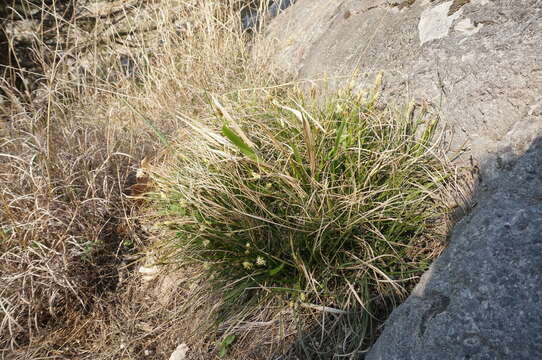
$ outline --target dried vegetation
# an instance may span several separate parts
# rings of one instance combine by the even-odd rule
[[[174,114],[181,110],[192,114],[205,112],[206,92],[221,92],[251,81],[242,33],[231,30],[238,19],[231,14],[241,4],[188,1],[122,1],[102,3],[79,1],[9,1],[2,11],[5,56],[2,65],[2,120],[0,138],[0,350],[3,357],[32,358],[43,356],[68,356],[100,358],[163,358],[168,351],[166,333],[176,315],[164,304],[157,308],[147,297],[150,290],[140,286],[139,277],[133,274],[148,236],[133,210],[141,204],[126,196],[136,194],[142,189],[134,173],[144,157],[159,158],[165,137],[174,137],[177,125]],[[162,336],[160,346],[151,343]]]

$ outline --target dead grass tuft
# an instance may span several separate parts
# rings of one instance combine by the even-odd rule
[[[0,246],[0,288],[2,312],[0,331],[3,347],[15,347],[29,344],[43,330],[64,322],[72,311],[83,313],[90,311],[95,302],[121,284],[118,268],[126,254],[131,253],[137,240],[137,227],[129,218],[132,210],[123,195],[128,183],[128,175],[141,151],[133,148],[123,132],[97,119],[67,117],[62,108],[51,103],[44,105],[33,103],[24,112],[13,115],[7,132],[2,137],[0,144],[0,170],[2,185],[0,192],[2,239]],[[36,106],[50,107],[47,112],[40,112]]]

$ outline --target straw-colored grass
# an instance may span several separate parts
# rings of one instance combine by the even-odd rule
[[[165,146],[156,131],[175,138],[178,127],[174,114],[179,110],[205,116],[207,91],[220,93],[241,87],[262,85],[268,81],[257,64],[252,63],[246,49],[246,35],[241,32],[239,15],[240,1],[210,2],[164,0],[151,2],[122,1],[97,4],[93,1],[54,2],[48,1],[14,1],[3,4],[2,13],[10,16],[5,29],[13,61],[2,64],[0,148],[0,357],[33,358],[64,354],[81,358],[138,358],[146,341],[126,342],[126,348],[119,347],[123,336],[122,325],[130,323],[140,309],[123,298],[143,300],[147,296],[144,287],[138,297],[133,295],[141,285],[137,275],[137,261],[149,243],[148,236],[135,216],[134,209],[138,204],[126,196],[134,192],[135,171],[144,157],[155,158]],[[176,346],[170,339],[179,337],[173,329],[168,339],[165,330],[152,336],[162,337],[162,357]],[[160,309],[148,309],[157,325],[170,319],[167,304]],[[132,331],[137,339],[144,331]]]

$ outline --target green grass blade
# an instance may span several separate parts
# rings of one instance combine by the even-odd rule
[[[253,160],[257,160],[257,156],[255,152],[233,131],[228,127],[225,124],[222,128],[222,134],[228,138],[242,153],[248,157]]]

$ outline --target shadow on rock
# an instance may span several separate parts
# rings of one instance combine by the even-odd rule
[[[539,312],[542,305],[542,236],[542,137],[538,137],[524,154],[514,158],[507,156],[506,164],[500,166],[497,175],[489,180],[482,179],[477,185],[474,196],[477,206],[453,228],[449,246],[425,274],[408,299],[392,313],[382,334],[365,359],[372,360],[409,359],[532,359],[542,355],[542,317]]]

